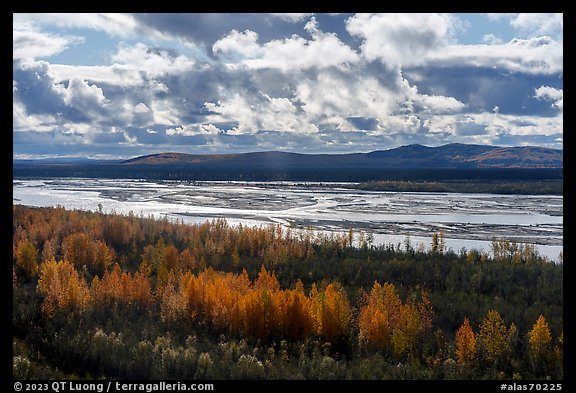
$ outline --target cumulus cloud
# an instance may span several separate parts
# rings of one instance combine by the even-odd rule
[[[437,113],[441,114],[458,112],[465,108],[465,104],[456,99],[452,97],[445,96],[429,95],[423,94],[415,97],[415,99],[423,109],[425,112],[432,113]]]
[[[563,35],[563,13],[521,13],[511,19],[510,24],[524,35],[529,37],[546,35],[556,37]]]
[[[255,133],[261,130],[270,130],[287,131],[299,133],[307,133],[317,131],[317,127],[313,124],[309,123],[302,115],[300,110],[287,98],[276,98],[263,94],[262,96],[249,98],[239,95],[225,101],[216,103],[206,103],[205,106],[212,114],[207,116],[206,119],[211,122],[236,122],[239,124],[227,133],[233,135],[248,133]]]
[[[261,46],[257,43],[258,37],[258,33],[246,29],[244,32],[239,32],[233,29],[229,34],[214,43],[212,49],[215,54],[231,55],[236,54],[240,54],[244,57],[251,57],[256,56],[261,53]]]
[[[541,86],[535,89],[535,93],[534,97],[540,100],[550,101],[552,102],[551,106],[556,108],[563,109],[563,90],[547,86]]]
[[[177,74],[184,72],[192,68],[195,64],[194,60],[182,55],[178,55],[172,51],[167,49],[150,47],[142,43],[138,43],[132,46],[121,45],[116,53],[112,55],[111,59],[117,64],[122,65],[121,69],[136,71],[144,74],[148,76],[156,77],[160,75]]]
[[[357,14],[347,20],[346,27],[349,33],[362,39],[361,50],[364,57],[369,60],[379,60],[392,67],[418,65],[426,56],[453,41],[454,31],[458,25],[458,21],[454,16],[447,14],[430,14]]]
[[[488,34],[483,35],[482,41],[488,44],[501,44],[504,42],[499,38],[494,35],[495,34],[490,33]]]
[[[301,80],[296,89],[296,100],[303,103],[302,108],[309,117],[317,121],[327,121],[339,123],[342,118],[356,116],[378,118],[391,113],[396,109],[400,102],[404,101],[405,97],[394,93],[394,91],[381,85],[375,77],[367,75],[352,76],[335,72],[320,73],[315,79]]]
[[[42,60],[33,62],[14,62],[13,80],[18,88],[13,93],[13,99],[21,102],[26,109],[27,113],[34,114],[56,114],[62,112],[65,105],[63,97],[65,90],[64,85],[56,82],[50,70],[50,66],[48,62]]]
[[[25,106],[19,100],[13,100],[13,131],[18,132],[24,130],[38,132],[52,131],[57,120],[52,114],[32,114],[28,113]]]
[[[315,67],[322,68],[334,66],[339,67],[346,67],[351,64],[357,63],[360,59],[357,53],[345,44],[333,33],[326,33],[319,30],[315,19],[313,16],[304,28],[311,34],[312,39],[308,40],[298,35],[293,35],[289,38],[268,41],[262,45],[258,44],[258,34],[248,30],[241,33],[234,30],[220,40],[216,41],[212,47],[214,54],[224,54],[228,59],[239,59],[240,64],[251,69],[273,68],[285,71],[291,71]]]
[[[101,113],[102,108],[110,104],[109,102],[105,97],[102,90],[95,85],[90,85],[85,81],[77,77],[70,79],[70,80],[63,96],[66,105],[79,111],[85,116],[97,113]]]
[[[563,75],[563,36],[542,18],[541,31],[528,26],[538,24],[518,14],[506,16],[492,23],[515,23],[520,37],[504,43],[487,29],[481,42],[462,44],[457,41],[466,17],[443,14],[270,15],[266,14],[80,14],[75,20],[68,15],[15,15],[13,77],[13,128],[19,154],[28,154],[45,144],[67,146],[61,151],[87,152],[94,144],[93,154],[140,154],[153,151],[221,152],[232,151],[275,150],[318,152],[327,151],[369,151],[410,143],[438,144],[451,142],[474,143],[510,143],[533,140],[552,145],[562,140]],[[105,39],[126,40],[109,47],[105,62],[92,64],[51,63],[50,56],[92,43],[80,37],[87,29],[110,35]]]
[[[139,126],[143,127],[148,125],[154,123],[154,112],[145,104],[141,102],[133,107],[133,118],[131,124],[135,126]]]

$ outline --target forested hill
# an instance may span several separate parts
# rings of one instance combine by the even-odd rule
[[[235,154],[213,154],[197,155],[181,153],[163,153],[141,156],[126,160],[94,160],[80,159],[14,160],[13,165],[14,178],[33,177],[84,177],[161,179],[184,180],[299,181],[333,181],[356,182],[389,180],[430,181],[478,180],[483,181],[506,180],[561,180],[563,176],[563,150],[535,147],[500,147],[480,145],[450,144],[433,148],[421,145],[409,145],[393,149],[363,153],[337,154],[304,154],[272,151]]]
[[[363,153],[341,154],[304,154],[280,152],[262,152],[238,154],[198,155],[179,153],[162,153],[143,156],[123,161],[123,165],[180,165],[200,167],[205,166],[215,167],[270,168],[287,168],[294,169],[317,168],[433,168],[563,168],[563,151],[559,150],[539,147],[503,147],[461,144],[449,144],[437,147],[430,147],[414,144],[393,149]]]

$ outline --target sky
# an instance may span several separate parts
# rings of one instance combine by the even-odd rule
[[[116,159],[163,152],[176,152],[200,154],[281,151],[304,153],[346,153],[385,150],[415,143],[432,146],[456,143],[563,148],[563,14],[510,13],[490,14],[304,14],[223,13],[95,14],[21,14],[13,14],[13,155],[14,159],[64,157]]]

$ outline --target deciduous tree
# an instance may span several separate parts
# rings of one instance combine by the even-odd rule
[[[470,325],[468,318],[465,318],[463,323],[456,333],[456,348],[455,352],[457,360],[460,365],[469,365],[473,364],[476,358],[476,338],[474,333]]]

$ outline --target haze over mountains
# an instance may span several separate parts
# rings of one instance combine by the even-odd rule
[[[563,151],[559,150],[539,147],[501,147],[481,145],[459,144],[455,143],[436,147],[429,147],[417,144],[409,145],[393,149],[366,153],[340,154],[304,154],[280,152],[262,152],[235,154],[216,154],[204,155],[177,153],[162,153],[142,156],[123,161],[119,164],[124,165],[184,166],[188,167],[237,168],[307,169],[362,168],[412,168],[546,168],[563,168]]]

